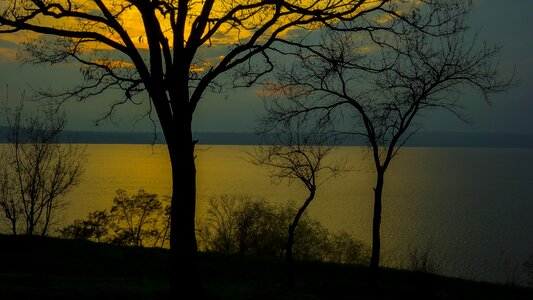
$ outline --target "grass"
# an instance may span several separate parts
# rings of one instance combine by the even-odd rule
[[[80,241],[45,238],[0,235],[0,299],[165,299],[169,292],[168,269],[169,254],[167,250],[124,247]],[[199,256],[199,265],[204,284],[214,299],[533,299],[533,289],[520,287],[463,280],[424,273],[383,268],[377,290],[370,289],[367,280],[367,271],[365,267],[311,262],[299,262],[295,264],[297,278],[295,288],[287,289],[285,282],[283,261],[272,258],[245,257],[202,252]]]

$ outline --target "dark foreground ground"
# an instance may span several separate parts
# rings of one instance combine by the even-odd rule
[[[42,238],[0,236],[0,299],[165,299],[169,290],[167,278],[168,270],[168,250],[130,248],[79,241]],[[217,254],[200,254],[200,269],[209,294],[215,299],[533,299],[533,289],[461,280],[427,274],[387,269],[383,269],[377,292],[371,292],[366,281],[367,270],[363,267],[318,263],[297,263],[296,268],[297,284],[292,290],[286,287],[282,260],[233,256]]]

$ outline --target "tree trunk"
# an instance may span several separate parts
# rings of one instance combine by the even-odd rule
[[[47,202],[46,206],[43,209],[45,210],[44,219],[44,223],[42,228],[41,235],[42,237],[46,236],[50,222],[51,221],[53,208],[52,209],[53,200],[51,199],[50,198]]]
[[[15,237],[17,234],[17,229],[16,222],[13,222],[12,220],[12,233]]]
[[[293,254],[294,234],[297,226],[302,216],[306,209],[314,198],[315,194],[315,188],[310,190],[310,193],[303,205],[298,211],[294,218],[292,223],[289,227],[286,254],[286,262],[287,274],[288,286],[292,288],[294,285]]]
[[[194,142],[192,137],[191,124],[191,116],[186,120],[180,119],[179,123],[175,124],[175,128],[164,128],[171,163],[172,173],[172,190],[170,236],[171,260],[171,287],[173,296],[178,297],[182,296],[197,295],[202,292],[200,279],[197,268],[196,256],[197,248],[195,232],[196,179],[196,172],[194,154]]]
[[[33,206],[30,210],[30,212],[27,218],[28,219],[27,222],[26,235],[30,235],[29,236],[33,235],[34,229],[34,215]],[[31,201],[33,201],[32,199]]]
[[[374,208],[373,221],[372,244],[372,252],[370,264],[369,268],[372,276],[374,280],[377,275],[379,267],[380,257],[380,230],[381,222],[382,200],[382,194],[384,182],[384,171],[379,169],[378,168],[377,174],[376,185],[374,189]]]

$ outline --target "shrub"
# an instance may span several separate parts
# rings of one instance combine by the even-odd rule
[[[345,231],[339,231],[341,232],[334,233],[330,235],[327,261],[340,263],[351,264],[368,264],[370,260],[370,248],[360,241],[356,239],[351,235]]]
[[[109,227],[111,218],[107,211],[103,210],[97,210],[88,214],[87,220],[75,220],[73,224],[67,226],[59,230],[59,234],[63,237],[73,239],[84,239],[99,242],[103,241],[109,233]]]
[[[209,207],[206,218],[198,227],[198,240],[200,251],[213,251],[236,254],[281,257],[285,254],[288,235],[288,229],[297,210],[296,206],[292,203],[276,206],[268,203],[264,200],[258,200],[245,196],[230,196],[225,195],[209,199]],[[367,247],[346,232],[334,233],[329,232],[318,220],[311,218],[308,214],[304,214],[296,228],[293,252],[295,259],[302,260],[325,261],[341,263],[365,263],[368,257]]]
[[[272,205],[263,200],[259,200],[244,196],[224,196],[209,198],[209,208],[206,216],[202,222],[198,224],[197,237],[199,249],[203,251],[212,251],[232,254],[281,257],[285,256],[289,225],[298,210],[293,203],[282,205]],[[140,189],[136,195],[129,195],[123,190],[118,190],[110,212],[99,210],[90,213],[86,219],[78,220],[58,231],[63,238],[84,239],[99,242],[106,242],[120,245],[168,247],[170,223],[170,206],[166,198],[160,201],[156,194],[150,194]],[[341,263],[362,264],[368,261],[368,247],[345,232],[331,233],[317,220],[304,213],[296,229],[293,251],[294,258],[299,260],[322,261]]]

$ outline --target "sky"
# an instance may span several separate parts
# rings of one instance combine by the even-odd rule
[[[469,94],[464,95],[465,112],[471,121],[469,125],[444,112],[427,112],[416,123],[425,131],[443,131],[533,134],[533,61],[533,0],[510,0],[506,1],[488,0],[475,0],[469,22],[472,29],[480,31],[479,37],[490,45],[502,45],[500,67],[504,74],[510,74],[514,71],[520,84],[507,92],[490,98],[491,104],[486,103],[480,96]],[[201,101],[194,116],[193,131],[202,132],[250,132],[254,130],[257,118],[263,113],[263,103],[256,88],[246,89],[226,89],[219,93],[208,93]],[[17,46],[0,35],[0,100],[8,99],[10,103],[16,102],[24,94],[27,98],[36,89],[56,88],[73,86],[80,77],[79,65],[39,66],[17,62],[15,54]],[[139,132],[152,130],[151,122],[145,119],[139,120],[145,108],[132,105],[124,105],[119,108],[111,121],[107,120],[94,125],[108,110],[111,94],[101,97],[96,97],[82,103],[73,101],[66,104],[65,109],[67,116],[67,129],[77,130]]]

